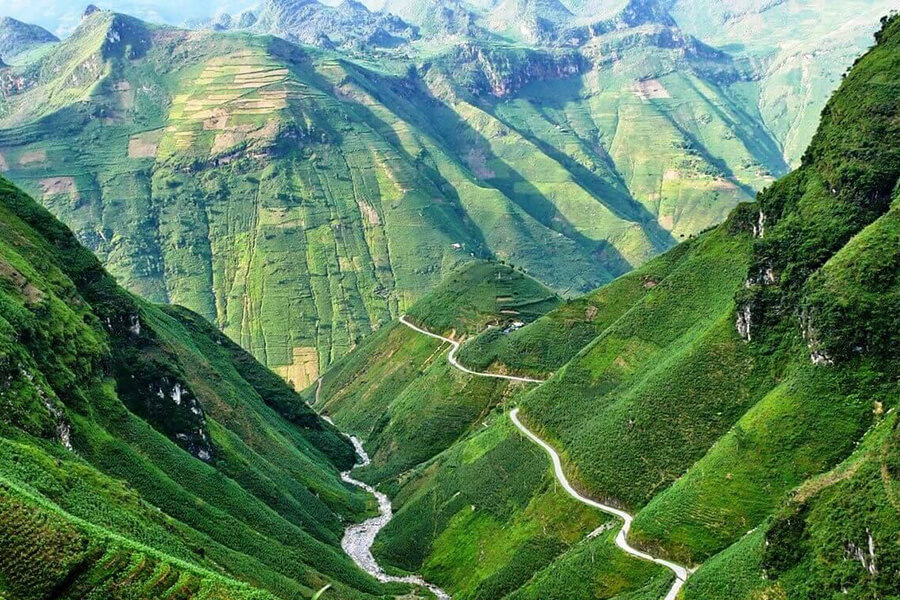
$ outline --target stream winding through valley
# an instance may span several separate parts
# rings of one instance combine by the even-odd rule
[[[372,554],[372,547],[377,534],[393,517],[390,499],[373,487],[352,477],[353,469],[369,465],[371,461],[358,437],[344,433],[352,443],[359,461],[352,469],[341,473],[342,480],[373,494],[378,501],[379,515],[357,524],[350,525],[346,528],[341,544],[343,549],[355,562],[358,566],[381,582],[396,582],[412,584],[428,589],[440,600],[451,600],[451,595],[417,575],[397,576],[386,574]],[[518,418],[519,408],[514,408],[509,415],[511,421],[527,438],[544,449],[550,457],[555,476],[568,494],[578,501],[619,518],[624,522],[615,539],[616,545],[629,555],[664,566],[675,575],[675,580],[663,600],[674,600],[691,572],[686,567],[648,554],[634,548],[627,542],[627,535],[633,521],[632,515],[620,509],[597,502],[580,494],[570,483],[564,473],[560,457],[553,448],[525,426]],[[473,371],[459,364],[454,356],[461,346],[457,341],[432,333],[409,322],[404,315],[400,317],[400,323],[417,332],[452,345],[447,361],[454,367],[470,375],[532,383],[542,383],[542,380],[514,376]],[[321,388],[321,377],[316,388],[316,405],[320,406],[319,399]],[[323,415],[324,419],[333,425],[333,420]]]
[[[342,472],[341,479],[345,482],[358,487],[375,496],[379,509],[379,515],[346,527],[341,543],[342,549],[360,568],[380,581],[386,583],[407,583],[428,589],[440,600],[451,600],[451,596],[438,587],[425,581],[422,577],[415,575],[397,576],[386,574],[372,554],[372,547],[378,533],[393,517],[392,506],[389,498],[370,485],[352,477],[353,469],[369,465],[371,461],[360,440],[355,436],[342,432],[351,442],[355,450],[358,460],[352,469]],[[317,381],[316,402],[318,406],[322,383],[321,378]],[[332,419],[324,414],[320,416],[330,424],[335,425]]]
[[[372,546],[379,531],[391,520],[393,515],[390,499],[373,487],[352,477],[352,469],[341,473],[342,480],[363,489],[376,497],[379,508],[379,515],[366,520],[360,523],[351,525],[346,528],[341,544],[343,549],[362,569],[382,582],[394,582],[407,583],[427,588],[440,600],[450,600],[451,596],[438,587],[427,582],[418,575],[395,576],[386,574],[372,554]],[[348,436],[354,447],[359,460],[354,468],[369,465],[371,461],[360,440],[354,436]]]

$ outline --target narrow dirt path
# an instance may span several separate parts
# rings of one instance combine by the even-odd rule
[[[556,478],[569,495],[580,502],[622,519],[623,525],[616,537],[616,545],[628,554],[643,560],[662,565],[674,573],[675,581],[663,600],[675,600],[681,588],[690,574],[690,570],[684,566],[662,559],[654,557],[631,546],[626,540],[633,521],[632,515],[620,509],[595,501],[580,494],[570,483],[565,475],[559,455],[553,448],[522,424],[518,417],[519,408],[514,408],[509,415],[511,420],[520,431],[533,442],[545,450],[550,457]],[[459,342],[430,332],[414,325],[408,321],[405,316],[400,317],[400,322],[411,329],[425,335],[451,344],[452,348],[448,356],[448,362],[456,368],[471,375],[542,384],[543,380],[473,371],[462,366],[456,360],[455,355],[460,346]]]

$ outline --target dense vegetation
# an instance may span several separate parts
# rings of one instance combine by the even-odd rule
[[[700,245],[692,238],[638,269],[593,292],[567,301],[564,306],[550,312],[528,327],[507,333],[495,328],[487,329],[465,343],[459,353],[460,359],[470,367],[488,371],[493,370],[538,376],[546,376],[569,361],[605,329],[615,322],[636,303],[663,281],[691,256]]]
[[[329,582],[341,597],[362,598],[380,591],[378,584],[358,570],[338,547],[345,522],[366,515],[368,498],[344,486],[337,474],[356,460],[349,443],[310,409],[288,386],[200,317],[181,308],[153,306],[123,291],[63,225],[6,181],[0,180],[0,445],[0,593],[12,598],[101,597],[295,598],[308,596]]]
[[[301,390],[375,330],[408,309],[463,262],[484,258],[508,261],[568,298],[597,287],[723,219],[731,208],[786,170],[786,158],[760,116],[761,73],[747,73],[747,63],[708,47],[682,32],[663,6],[653,2],[622,3],[623,18],[605,17],[589,39],[578,29],[579,48],[504,39],[518,28],[482,35],[476,27],[462,37],[415,41],[387,20],[352,3],[337,10],[310,3],[272,1],[255,20],[241,16],[214,26],[242,30],[232,34],[176,30],[101,11],[92,11],[66,41],[42,46],[0,71],[0,169],[69,225],[126,288],[152,301],[182,304],[202,315]],[[799,102],[772,102],[781,120],[823,102],[826,90],[818,84]],[[308,49],[252,33],[264,30],[321,47]],[[824,52],[811,54],[831,76],[838,70]],[[366,52],[366,45],[391,46],[399,40],[403,48]],[[828,12],[829,23],[842,22],[846,11]],[[807,118],[798,127],[812,131]]]
[[[333,597],[361,599],[407,592],[405,586],[383,586],[357,569],[338,547],[344,524],[371,512],[370,500],[337,477],[355,461],[351,446],[312,406],[363,439],[374,460],[358,475],[391,495],[397,516],[380,534],[374,552],[389,569],[417,571],[458,598],[657,600],[671,584],[670,572],[617,550],[613,521],[568,497],[556,485],[544,454],[511,426],[505,411],[517,404],[529,426],[559,449],[571,478],[586,493],[636,512],[631,543],[698,568],[682,592],[685,600],[898,597],[900,434],[896,414],[900,336],[892,322],[900,306],[900,17],[885,18],[874,48],[858,60],[828,104],[801,166],[700,234],[783,169],[787,137],[777,143],[755,115],[764,87],[731,58],[684,35],[661,6],[631,4],[575,51],[485,41],[427,49],[428,62],[413,68],[395,56],[377,64],[243,33],[184,32],[101,11],[89,14],[72,37],[0,71],[0,164],[70,223],[134,291],[199,310],[151,304],[124,291],[64,226],[4,180],[0,189],[0,598],[93,597],[308,598],[328,583]],[[447,364],[449,346],[390,320],[406,311],[415,323],[464,341],[459,360],[471,367],[548,378],[542,385],[470,376]],[[687,241],[585,296],[561,300],[640,264],[684,236]],[[274,365],[303,395],[255,361],[254,354]],[[692,14],[683,2],[671,2],[674,15]],[[529,33],[548,41],[558,30]]]
[[[561,299],[532,278],[507,266],[486,262],[480,262],[466,266],[449,275],[426,296],[411,307],[407,314],[416,324],[436,333],[464,336],[478,333],[488,327],[502,331],[517,322],[521,325],[532,321],[560,305]]]
[[[888,90],[900,78],[900,18],[885,19],[876,47],[858,61],[827,106],[819,129],[798,171],[760,196],[760,215],[765,215],[766,232],[754,247],[754,273],[772,273],[740,295],[760,345],[772,348],[779,335],[793,339],[793,350],[816,367],[806,367],[788,383],[795,391],[791,400],[800,401],[811,444],[796,454],[804,468],[824,455],[835,468],[798,486],[756,535],[748,536],[699,572],[696,582],[687,588],[687,597],[721,597],[727,587],[731,597],[752,597],[756,593],[812,598],[897,596],[897,441],[896,408],[897,390],[896,331],[888,322],[896,309],[898,264],[896,252],[899,166],[896,144],[900,111],[897,95]],[[739,566],[738,573],[766,572],[766,581],[724,572],[731,563]],[[799,440],[796,420],[793,434],[780,434],[795,447]],[[829,443],[833,429],[845,431]]]
[[[522,384],[467,376],[450,366],[446,359],[449,345],[414,332],[396,321],[374,333],[356,350],[335,364],[322,378],[321,385],[309,388],[304,393],[309,402],[331,415],[341,427],[360,436],[372,451],[372,466],[356,471],[362,478],[377,481],[394,476],[431,458],[451,445],[474,426],[504,398],[521,388]],[[529,322],[559,303],[559,299],[533,279],[501,264],[477,261],[456,271],[409,310],[409,317],[422,326],[463,338],[481,330],[489,324],[499,331],[507,330],[517,322]]]
[[[549,376],[547,383],[512,390],[506,404],[520,403],[524,419],[562,452],[571,478],[588,493],[638,512],[630,539],[640,547],[701,568],[684,589],[684,598],[864,598],[897,596],[897,424],[897,331],[889,323],[897,308],[899,168],[897,149],[900,18],[885,19],[876,46],[856,63],[824,110],[823,121],[799,169],[759,194],[758,203],[741,205],[721,224],[597,291],[564,304],[515,332],[488,330],[465,343],[459,359],[468,366]],[[528,536],[523,513],[551,521],[565,509],[548,509],[546,458],[519,437],[506,420],[500,399],[460,440],[432,458],[403,472],[373,471],[368,475],[393,495],[398,515],[378,539],[377,552],[385,562],[421,572],[460,597],[569,597],[583,593],[586,573],[612,582],[611,565],[624,559],[603,535],[577,542],[594,525],[570,510],[572,528],[548,524],[537,539]],[[423,355],[440,362],[444,377],[465,386],[466,376],[446,369],[436,341],[391,328],[391,351],[367,355],[365,375],[353,380],[360,390],[341,409],[347,416],[382,381],[378,369],[396,373],[405,352],[424,343]],[[670,580],[641,564],[616,566],[623,587],[611,591],[594,584],[589,593],[602,598],[657,598]],[[405,413],[392,415],[392,427],[399,430],[416,422],[418,394],[408,397]],[[444,307],[443,322],[453,323],[455,308],[450,300],[430,305]],[[376,453],[394,443],[375,434],[370,440]],[[418,436],[408,437],[409,448],[421,447]],[[440,383],[432,377],[423,392]]]

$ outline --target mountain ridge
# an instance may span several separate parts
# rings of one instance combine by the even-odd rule
[[[339,472],[355,461],[353,449],[342,435],[316,415],[280,379],[195,314],[180,308],[154,306],[122,290],[64,226],[5,180],[0,180],[0,216],[4,225],[0,239],[0,368],[3,374],[0,397],[7,408],[0,420],[0,525],[4,550],[0,565],[0,591],[18,598],[42,598],[54,590],[76,597],[92,593],[167,593],[180,589],[187,597],[270,598],[317,591],[324,576],[347,598],[363,598],[378,593],[377,585],[357,570],[339,548],[344,519],[357,519],[366,513],[366,501],[341,484]]]
[[[711,46],[673,19],[666,4],[644,1],[598,6],[607,19],[589,27],[572,20],[573,45],[525,44],[482,32],[418,40],[374,52],[361,45],[333,50],[300,46],[251,32],[269,30],[269,19],[222,18],[230,33],[179,30],[101,11],[88,15],[71,38],[48,47],[23,64],[0,70],[0,168],[64,220],[128,289],[154,300],[183,304],[205,316],[300,390],[379,327],[401,314],[461,263],[487,258],[511,262],[567,297],[579,295],[636,267],[680,241],[723,220],[730,210],[787,170],[786,142],[762,115],[760,69],[753,61]],[[789,136],[809,125],[806,104],[786,111],[801,120],[786,129]],[[363,10],[355,3],[321,11]]]
[[[615,557],[612,535],[582,538],[599,524],[556,498],[544,457],[520,446],[505,410],[518,404],[527,427],[560,451],[567,476],[578,490],[607,504],[636,511],[630,542],[646,552],[699,568],[683,587],[684,598],[831,597],[842,593],[857,598],[895,594],[893,541],[900,527],[896,505],[896,332],[888,323],[896,305],[898,185],[900,166],[894,145],[900,108],[892,91],[900,73],[896,50],[900,35],[900,16],[884,20],[875,46],[858,60],[830,101],[801,167],[760,193],[757,203],[740,204],[724,222],[585,297],[570,300],[521,328],[470,329],[456,359],[466,368],[549,380],[515,395],[496,389],[479,398],[489,406],[443,451],[408,439],[409,448],[352,419],[381,393],[382,373],[393,373],[392,388],[416,382],[417,375],[396,368],[419,342],[394,336],[387,351],[372,352],[366,345],[343,361],[343,372],[326,373],[324,406],[342,391],[332,382],[353,380],[352,404],[333,404],[341,421],[367,439],[375,457],[426,451],[432,456],[400,473],[377,468],[364,475],[392,496],[396,515],[375,541],[379,561],[413,570],[460,598],[568,598],[586,594],[607,598],[659,598],[671,584],[671,576]],[[428,401],[411,396],[391,421],[426,413]],[[444,323],[461,307],[444,301]],[[570,530],[553,520],[560,512],[570,515]],[[443,383],[429,378],[429,390]]]
[[[39,45],[60,41],[57,37],[42,27],[35,25],[24,23],[8,16],[1,16],[0,21],[0,56],[8,60],[14,59],[18,55],[26,52]]]

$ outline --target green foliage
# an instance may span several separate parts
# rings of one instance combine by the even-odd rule
[[[53,508],[35,501],[8,483],[0,481],[0,520],[3,524],[4,534],[0,540],[0,571],[5,575],[0,581],[0,592],[24,600],[37,600],[48,597],[73,598],[99,597],[121,599],[174,596],[187,599],[270,600],[275,596],[208,571],[199,569],[183,561],[174,560],[152,550],[102,532],[84,523],[68,519]]]
[[[749,98],[736,100],[719,85],[720,71],[739,76],[725,56],[698,56],[678,35],[612,34],[603,38],[601,56],[620,56],[615,69],[587,70],[587,60],[574,50],[537,51],[498,41],[415,49],[429,58],[367,57],[355,60],[245,33],[200,36],[99,10],[84,20],[68,39],[8,70],[10,79],[23,82],[0,100],[0,166],[68,225],[126,288],[152,301],[181,304],[203,316],[301,390],[374,331],[405,311],[464,263],[487,257],[512,264],[567,297],[598,287],[717,221],[785,168],[776,143],[759,124]],[[639,84],[656,77],[663,91],[647,99]],[[510,307],[529,318],[530,307]],[[674,49],[662,39],[680,40]]]
[[[660,518],[662,503],[680,503],[679,513],[686,515],[684,499],[708,494],[714,507],[737,488],[736,503],[721,514],[731,522],[759,511],[758,517],[745,520],[746,525],[762,522],[765,512],[776,517],[707,563],[685,590],[687,598],[779,597],[830,598],[888,597],[897,594],[894,559],[898,526],[893,498],[894,414],[897,399],[895,345],[889,319],[896,303],[896,214],[891,202],[900,170],[893,138],[899,106],[884,84],[897,78],[896,44],[900,37],[900,19],[886,18],[876,46],[858,61],[828,105],[821,126],[799,170],[759,196],[766,224],[764,237],[756,242],[748,289],[738,294],[739,303],[750,310],[755,345],[794,364],[777,387],[761,402],[681,480],[647,506],[645,526],[665,528],[684,543],[698,532]],[[739,579],[726,571],[734,564],[740,565]],[[752,573],[766,573],[767,581],[754,580]],[[887,571],[871,566],[883,558]],[[703,527],[715,536],[721,527]],[[879,556],[876,548],[887,546],[886,554]],[[763,469],[777,476],[761,478]],[[713,548],[728,543],[725,535]],[[777,425],[789,418],[790,427]]]
[[[156,596],[166,590],[188,597],[265,598],[263,590],[280,597],[307,597],[328,582],[342,598],[362,598],[379,591],[378,584],[358,570],[338,546],[345,521],[363,517],[369,499],[341,483],[338,472],[352,461],[352,447],[333,427],[320,420],[288,387],[199,317],[183,309],[151,305],[124,292],[64,226],[7,182],[0,181],[0,363],[0,402],[4,407],[0,428],[0,476],[12,514],[0,521],[11,562],[3,563],[0,579],[14,597],[29,586],[39,598],[50,588],[63,597],[132,597]],[[62,555],[50,566],[31,569],[20,564],[31,548],[49,552],[57,545]],[[21,492],[56,515],[50,522],[15,503]],[[207,569],[222,573],[222,577],[205,574]],[[236,579],[254,587],[235,585]]]
[[[753,351],[742,342],[734,329],[732,294],[746,274],[749,240],[745,234],[732,235],[720,228],[702,237],[669,274],[656,285],[637,297],[636,302],[548,381],[522,399],[525,417],[566,453],[575,470],[575,479],[602,497],[610,495],[629,506],[641,506],[679,476],[763,394],[771,377],[764,361],[754,362]],[[632,283],[614,284],[609,289],[631,295]],[[613,460],[598,460],[597,456],[617,457]]]
[[[896,341],[890,318],[896,311],[896,189],[898,174],[896,155],[895,41],[900,38],[896,18],[886,20],[878,45],[857,64],[831,102],[802,168],[762,193],[757,206],[740,206],[725,224],[581,300],[569,302],[507,337],[491,332],[475,338],[461,354],[469,365],[552,376],[547,382],[518,395],[525,419],[561,452],[572,480],[589,495],[638,509],[631,541],[653,553],[704,566],[684,589],[685,598],[832,598],[845,593],[857,598],[896,596],[896,537],[894,411],[897,396]],[[474,431],[434,459],[386,483],[401,510],[379,539],[379,555],[393,563],[421,569],[430,576],[455,573],[442,583],[467,595],[480,584],[506,590],[517,586],[516,571],[505,568],[472,573],[466,548],[489,535],[500,547],[519,539],[513,526],[493,530],[482,516],[472,517],[456,501],[470,487],[490,499],[468,466],[452,460],[488,437],[495,426],[489,419],[487,430]],[[615,591],[588,590],[584,556],[571,546],[508,597],[659,597],[665,581],[635,578]],[[601,543],[607,556],[597,571],[626,556]],[[549,557],[523,548],[524,556]],[[449,484],[458,476],[468,477],[465,483]],[[560,349],[540,349],[559,340]]]
[[[504,413],[491,415],[484,427],[412,472],[385,484],[393,490],[397,513],[376,541],[376,553],[383,562],[417,570],[460,598],[500,598],[525,584],[533,573],[577,543],[580,538],[601,523],[604,516],[576,502],[555,486],[544,453],[516,432]]]
[[[415,332],[400,323],[392,323],[372,335],[355,351],[335,364],[323,377],[321,390],[311,388],[306,391],[309,401],[330,414],[341,426],[363,438],[372,457],[372,465],[356,473],[373,482],[390,478],[433,457],[457,441],[505,397],[524,385],[503,380],[471,377],[447,364],[449,345]],[[516,320],[530,321],[559,304],[559,299],[530,277],[497,263],[475,262],[456,271],[409,310],[410,318],[434,331],[454,332],[459,336],[482,330],[486,325],[500,323],[498,329]]]
[[[779,514],[766,534],[767,544],[762,563],[772,578],[778,580],[790,597],[801,596],[816,600],[844,595],[849,598],[890,597],[900,593],[896,575],[898,571],[897,534],[898,530],[896,490],[900,488],[890,466],[897,453],[899,436],[895,417],[893,413],[869,433],[861,447],[850,460],[819,480],[813,480],[798,492],[797,498]]]
[[[397,513],[376,542],[383,564],[416,571],[460,598],[658,598],[671,582],[667,571],[619,552],[611,529],[583,540],[605,518],[558,491],[541,451],[518,436],[497,406],[514,396],[529,424],[561,450],[572,480],[587,493],[638,510],[631,540],[659,554],[705,565],[685,589],[686,598],[896,596],[896,405],[897,215],[897,18],[886,20],[877,46],[858,62],[830,103],[801,168],[761,194],[755,208],[740,206],[728,221],[591,295],[564,303],[541,285],[506,265],[472,260],[489,256],[515,264],[568,295],[613,278],[722,217],[784,168],[779,149],[745,102],[761,91],[745,81],[723,93],[733,67],[724,55],[661,48],[639,35],[597,40],[598,54],[624,57],[599,77],[580,75],[578,63],[501,46],[438,55],[428,68],[400,75],[248,35],[196,37],[106,13],[88,19],[70,39],[19,70],[28,88],[3,100],[0,151],[12,176],[23,179],[136,291],[196,309],[299,388],[335,364],[305,397],[364,438],[375,460],[361,475],[392,493]],[[79,580],[81,564],[97,586],[122,581],[146,588],[145,574],[177,565],[200,591],[211,568],[280,597],[309,597],[329,582],[340,597],[363,598],[383,592],[337,548],[343,523],[366,513],[366,500],[336,477],[353,460],[347,443],[252,358],[185,309],[155,307],[124,293],[68,231],[22,195],[4,186],[0,208],[0,333],[0,466],[11,533],[7,555],[21,562],[30,533],[54,541],[58,560],[31,568],[0,562],[25,579],[0,578],[2,595]],[[431,329],[472,335],[488,324],[535,320],[519,330],[482,332],[461,353],[467,365],[551,377],[537,388],[462,374],[446,364],[446,345],[388,321],[405,310]],[[24,495],[63,520],[49,527],[17,498]],[[129,567],[105,569],[110,553]]]
[[[477,263],[463,267],[446,277],[426,296],[409,309],[408,314],[415,323],[435,333],[454,333],[458,336],[479,333],[489,325],[500,326],[516,321],[527,323],[550,311],[560,304],[560,298],[532,278],[507,266],[490,263]]]
[[[530,581],[516,592],[507,596],[511,600],[563,600],[569,598],[583,598],[645,600],[663,597],[671,584],[671,576],[667,576],[662,567],[633,558],[620,551],[613,543],[615,532],[611,531],[581,542],[544,570],[538,571]]]
[[[459,353],[460,360],[471,368],[484,370],[495,369],[536,376],[546,376],[569,361],[605,329],[615,322],[646,294],[663,281],[681,262],[691,255],[698,244],[690,239],[640,268],[593,292],[568,301],[527,327],[508,333],[492,328],[465,342]]]
[[[760,523],[776,509],[784,494],[811,476],[826,470],[848,454],[868,424],[873,397],[859,397],[857,392],[861,387],[886,402],[890,389],[881,390],[851,373],[832,372],[809,365],[787,375],[782,382],[755,405],[679,480],[652,500],[635,521],[635,540],[664,539],[671,554],[683,560],[701,561],[720,550]]]

